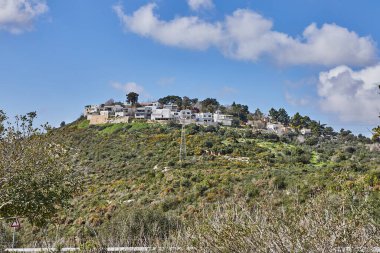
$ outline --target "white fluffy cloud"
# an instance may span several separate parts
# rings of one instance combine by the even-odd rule
[[[340,66],[330,70],[330,71],[320,73],[318,88],[318,93],[321,98],[320,105],[323,111],[337,115],[341,121],[368,124],[377,124],[380,110],[380,97],[378,93],[378,86],[380,83],[380,64],[374,66],[368,67],[358,71],[355,71],[346,66]]]
[[[207,9],[213,8],[213,1],[211,0],[187,0],[188,4],[192,10]]]
[[[0,30],[5,30],[15,34],[24,32],[25,31],[30,31],[33,27],[33,23],[37,17],[47,12],[48,11],[48,7],[45,0],[0,0]]]
[[[196,17],[187,17],[177,18],[168,22],[159,20],[157,16],[153,14],[153,9],[157,6],[154,4],[148,4],[139,9],[130,16],[126,15],[125,14],[121,5],[115,5],[114,9],[118,16],[121,20],[126,29],[145,37],[150,37],[166,45],[197,49],[205,49],[213,44],[217,44],[221,36],[221,28],[219,24],[211,24],[203,21]]]
[[[169,21],[161,20],[154,12],[156,4],[147,4],[130,15],[125,13],[122,6],[118,4],[113,7],[125,29],[142,36],[151,38],[165,45],[201,50],[211,47],[217,47],[225,56],[241,60],[255,61],[264,57],[272,59],[279,64],[289,64],[293,65],[304,64],[312,64],[330,66],[342,65],[357,66],[363,66],[374,63],[377,57],[377,50],[375,44],[370,37],[361,37],[354,32],[334,24],[324,24],[320,28],[315,24],[308,25],[300,37],[295,38],[283,33],[273,30],[273,22],[259,14],[250,10],[244,9],[237,10],[220,22],[211,22],[205,21],[196,16],[182,17],[177,17]]]
[[[151,96],[145,91],[144,87],[139,85],[134,82],[130,82],[123,84],[124,83],[115,82],[111,84],[112,87],[118,90],[120,90],[127,94],[128,93],[133,92],[137,93],[141,96],[145,98],[149,98]]]

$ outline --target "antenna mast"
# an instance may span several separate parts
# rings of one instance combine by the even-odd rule
[[[185,122],[183,121],[181,121],[182,127],[181,131],[181,135],[180,152],[179,156],[180,160],[181,165],[182,163],[182,162],[186,160],[186,139],[185,126]]]

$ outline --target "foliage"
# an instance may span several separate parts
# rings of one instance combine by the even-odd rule
[[[151,245],[155,243],[159,240],[162,241],[168,238],[170,234],[178,229],[179,225],[179,221],[174,217],[161,211],[148,208],[138,208],[132,210],[128,209],[124,210],[117,214],[113,220],[105,224],[102,229],[98,231],[100,243],[102,245],[134,246]]]
[[[285,135],[280,137],[272,133],[253,132],[248,128],[214,127],[198,126],[194,124],[186,126],[187,159],[182,165],[178,162],[181,137],[181,127],[177,124],[157,124],[138,121],[126,124],[109,124],[81,128],[84,118],[62,128],[52,130],[47,137],[52,141],[64,139],[72,158],[71,167],[84,172],[83,189],[71,202],[72,206],[59,212],[57,220],[61,229],[60,235],[66,246],[75,245],[69,240],[83,230],[81,237],[83,243],[102,245],[97,238],[102,237],[108,240],[112,234],[117,234],[126,244],[142,240],[138,234],[134,239],[123,232],[116,232],[111,224],[116,224],[120,220],[129,221],[129,215],[135,210],[153,210],[170,219],[174,218],[182,224],[187,224],[198,217],[205,209],[212,213],[217,207],[217,203],[233,198],[235,202],[245,202],[249,208],[256,206],[262,201],[272,196],[276,206],[291,207],[296,199],[301,208],[320,195],[351,193],[359,197],[365,195],[367,199],[377,199],[380,192],[377,170],[380,159],[378,152],[369,150],[367,146],[371,141],[364,137],[355,136],[345,130],[333,138],[321,136],[306,136],[304,141],[300,142],[295,135]],[[50,239],[56,237],[56,227],[48,226],[46,235],[41,232],[35,233],[26,228],[23,237],[22,245],[29,245],[45,236]],[[372,202],[374,216],[379,218],[380,208],[376,201]],[[157,238],[154,232],[149,242]],[[141,218],[150,223],[149,219]]]
[[[127,102],[133,104],[131,105],[135,105],[139,102],[138,101],[139,94],[138,94],[134,92],[129,92],[126,96],[127,98]]]
[[[290,118],[287,113],[285,109],[284,108],[280,108],[278,111],[273,108],[271,108],[269,112],[269,116],[270,116],[272,120],[279,122],[285,125],[288,125],[290,121]]]
[[[170,103],[178,105],[180,107],[182,107],[182,98],[178,96],[172,95],[170,95],[159,99],[158,102],[161,104],[170,104]]]
[[[372,139],[376,141],[380,141],[380,126],[375,127],[372,131],[373,131],[373,135]],[[378,87],[380,91],[380,84]],[[380,119],[380,114],[379,117]]]
[[[113,105],[114,104],[115,104],[114,98],[113,100],[112,98],[108,100],[104,103],[104,105],[109,106]]]
[[[202,111],[205,112],[209,112],[213,113],[217,111],[219,107],[220,104],[219,103],[215,98],[207,98],[202,101],[201,100]]]
[[[303,206],[293,200],[287,207],[277,205],[276,200],[272,198],[262,201],[251,209],[246,203],[239,201],[235,202],[231,201],[217,207],[216,211],[205,212],[201,217],[192,222],[170,241],[168,245],[174,244],[182,250],[179,252],[189,252],[185,249],[192,248],[199,252],[342,252],[347,250],[355,252],[368,252],[379,244],[380,238],[380,226],[371,216],[372,207],[363,201],[354,201],[351,196],[343,195],[322,195],[317,198],[313,199]]]
[[[253,119],[256,120],[260,120],[262,119],[264,115],[258,107],[252,115]]]
[[[380,126],[379,126],[373,129],[373,135],[372,139],[375,141],[380,141]]]
[[[33,121],[37,114],[33,112],[23,116],[17,116],[14,124],[8,123],[7,127],[3,127],[0,133],[0,216],[5,217],[19,216],[28,218],[30,222],[38,226],[42,226],[58,212],[60,208],[66,206],[69,200],[76,189],[76,182],[73,176],[73,172],[67,163],[68,153],[58,140],[54,141],[50,140],[48,134],[44,134],[43,130],[33,127]],[[6,118],[5,113],[1,113],[1,126]]]
[[[80,125],[79,123],[77,127],[81,129],[88,128],[89,126],[90,121],[88,120],[82,120],[81,122],[80,120]]]
[[[189,97],[185,96],[182,99],[182,107],[180,108],[185,109],[189,109],[194,110],[196,107],[197,102],[198,104],[198,98],[196,98],[190,99]]]
[[[225,109],[224,111],[225,111],[224,113],[232,115],[238,120],[245,122],[247,122],[249,113],[249,110],[247,105],[237,104],[234,101],[233,104]]]

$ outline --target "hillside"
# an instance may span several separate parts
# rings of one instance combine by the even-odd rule
[[[62,210],[57,219],[58,226],[50,226],[49,233],[52,239],[59,234],[64,240],[66,245],[91,238],[102,231],[107,231],[130,214],[143,212],[147,221],[155,215],[162,219],[168,230],[175,229],[173,224],[187,222],[215,204],[225,202],[229,199],[241,201],[251,206],[270,198],[276,206],[286,206],[295,201],[302,204],[309,200],[325,193],[336,195],[347,193],[373,201],[374,213],[380,214],[379,203],[375,201],[380,196],[380,156],[378,151],[369,151],[370,139],[359,137],[343,131],[334,138],[318,138],[311,136],[302,143],[297,142],[297,136],[278,136],[274,134],[253,133],[251,129],[226,127],[205,127],[192,125],[186,126],[187,159],[183,164],[179,163],[179,150],[181,134],[181,126],[173,124],[149,124],[143,121],[126,124],[113,124],[90,126],[86,120],[81,119],[58,129],[52,130],[49,134],[50,138],[64,139],[74,158],[72,162],[82,178],[82,191],[76,195],[69,210]],[[20,233],[25,245],[40,240],[46,233],[30,229],[26,226]]]

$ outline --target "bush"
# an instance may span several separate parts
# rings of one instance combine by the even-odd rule
[[[272,197],[261,203],[257,203],[254,208],[250,208],[247,204],[233,200],[218,206],[214,212],[203,212],[202,216],[191,223],[167,244],[183,248],[178,252],[188,252],[184,250],[193,247],[198,252],[305,252],[343,252],[347,249],[354,252],[369,252],[372,247],[377,247],[380,234],[380,225],[373,220],[371,216],[372,208],[364,202],[354,202],[350,196],[330,196],[322,195],[302,206],[293,201],[289,208],[276,205],[277,200]]]
[[[124,210],[120,213],[99,233],[103,242],[103,244],[125,246],[135,246],[152,245],[155,241],[164,239],[169,237],[170,233],[176,230],[179,225],[179,220],[162,212],[158,209],[140,208],[142,209]]]

